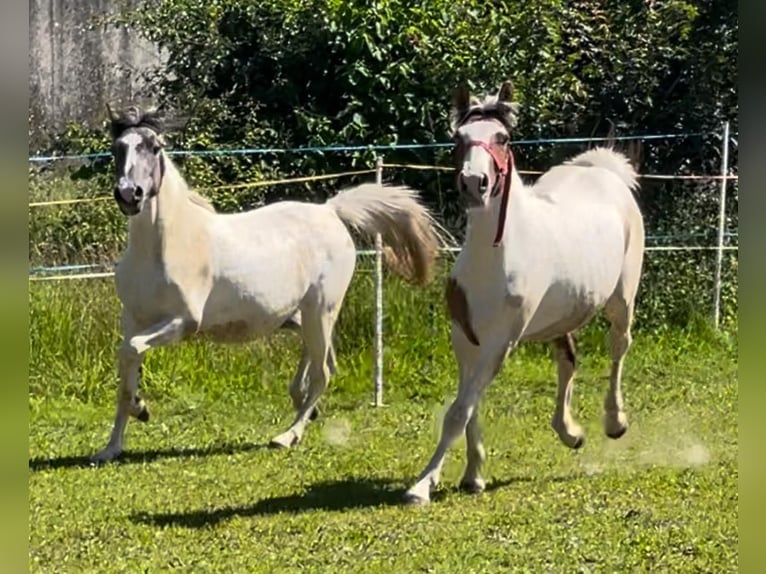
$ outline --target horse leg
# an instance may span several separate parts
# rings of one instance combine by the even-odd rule
[[[480,473],[481,468],[486,460],[486,453],[483,445],[478,417],[480,400],[478,400],[476,406],[471,415],[466,426],[466,448],[467,464],[462,478],[459,484],[459,488],[464,491],[471,494],[479,494],[485,490],[486,484]]]
[[[306,389],[308,369],[310,362],[308,351],[304,343],[302,347],[302,354],[297,371],[288,388],[296,412],[302,403],[306,393]],[[301,312],[298,309],[282,326],[281,328],[301,334],[302,326]],[[327,361],[331,376],[335,376],[337,372],[336,359],[334,348],[331,342]],[[310,417],[312,421],[319,417],[319,407],[315,406]]]
[[[623,361],[632,341],[631,328],[633,313],[633,303],[618,297],[609,301],[606,307],[606,315],[611,324],[610,333],[610,349],[612,362],[610,376],[609,388],[605,398],[604,405],[605,414],[604,423],[605,434],[610,438],[617,439],[624,435],[628,427],[627,417],[625,413],[621,388],[621,384]]]
[[[561,337],[556,338],[553,342],[558,368],[558,385],[555,411],[551,423],[563,443],[570,448],[579,449],[584,443],[584,432],[578,423],[573,419],[570,409],[571,394],[573,389],[576,361],[575,348],[572,335],[569,333]]]
[[[318,400],[327,387],[330,375],[330,370],[328,366],[328,355],[331,342],[331,335],[335,320],[335,314],[323,304],[319,304],[303,311],[303,336],[309,359],[308,371],[309,375],[309,384],[306,396],[299,408],[294,421],[289,429],[271,440],[271,446],[288,448],[300,442],[304,431]]]
[[[336,356],[334,348],[334,344],[330,341],[327,357],[327,365],[331,376],[335,376],[337,373],[337,363]]]
[[[116,414],[112,432],[107,446],[91,458],[95,462],[106,462],[114,459],[122,452],[124,431],[127,425],[128,418],[131,414],[140,420],[148,420],[148,411],[145,404],[137,395],[137,391],[143,357],[144,352],[150,348],[173,342],[181,338],[183,331],[183,322],[179,317],[169,321],[165,321],[135,335],[129,336],[130,330],[123,327],[126,334],[118,351],[119,387],[118,385]],[[124,318],[123,325],[129,325],[130,321]]]
[[[305,344],[302,345],[301,357],[295,374],[288,387],[289,393],[292,400],[294,409],[297,411],[303,404],[306,392],[305,383],[310,361],[308,350]]]
[[[301,357],[295,374],[289,385],[288,390],[296,412],[299,410],[305,399],[306,395],[307,379],[310,363],[310,359],[307,347],[303,343],[301,353]],[[311,413],[310,419],[312,421],[319,417],[319,407],[315,406]],[[329,357],[328,359],[328,368],[329,366]],[[331,374],[334,374],[332,370],[331,368]]]
[[[301,310],[297,310],[282,326],[283,329],[300,333],[302,328]],[[328,356],[328,366],[331,376],[335,376],[337,373],[337,365],[334,347],[331,341]]]
[[[480,400],[479,398],[467,423],[465,431],[466,437],[466,466],[459,485],[460,489],[470,493],[478,494],[485,489],[485,482],[479,473],[486,459],[486,453],[482,441],[479,419],[479,410]],[[451,333],[452,337],[452,343],[458,363],[460,380],[467,379],[471,371],[475,369],[478,356],[478,348],[469,341],[461,329],[453,325]]]
[[[510,337],[490,339],[480,347],[474,369],[462,369],[457,396],[450,406],[444,418],[440,440],[432,457],[414,485],[405,493],[405,499],[408,503],[425,504],[429,502],[431,488],[438,485],[445,454],[456,438],[467,429],[468,422],[474,417],[476,406],[485,388],[494,378],[507,354],[515,347],[516,341],[509,345]],[[471,438],[469,466],[466,470],[468,482],[474,478],[473,474],[478,474],[483,449],[477,435],[478,421],[474,421],[468,434]]]
[[[137,396],[137,391],[142,360],[142,356],[131,351],[126,345],[122,345],[118,352],[118,359],[119,381],[117,393],[117,401],[116,412],[112,432],[107,446],[92,457],[92,462],[104,462],[112,460],[121,454],[123,447],[123,436],[130,414],[140,418],[142,412],[147,412],[146,418],[148,419],[148,414],[143,403]]]

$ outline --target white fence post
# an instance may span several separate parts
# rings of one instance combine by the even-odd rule
[[[719,329],[720,315],[721,279],[722,271],[724,236],[726,224],[726,200],[728,176],[729,136],[730,125],[727,120],[723,127],[723,140],[720,187],[718,232],[716,258],[714,285],[714,324],[716,329]]]
[[[375,333],[374,350],[375,354],[374,381],[375,396],[374,403],[376,407],[383,406],[383,271],[382,267],[383,251],[382,238],[380,234],[376,234],[375,239]],[[376,159],[376,184],[382,184],[383,178],[383,158],[379,155]]]

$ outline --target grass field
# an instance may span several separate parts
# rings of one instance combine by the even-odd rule
[[[292,412],[285,388],[297,359],[297,338],[288,334],[245,346],[190,345],[153,352],[146,362],[143,392],[153,416],[147,424],[130,421],[124,458],[119,463],[91,469],[86,458],[104,445],[112,424],[118,311],[111,281],[30,285],[29,567],[32,572],[389,572],[736,572],[738,533],[737,338],[698,333],[637,334],[625,366],[624,392],[631,428],[619,442],[605,438],[599,424],[608,368],[604,330],[597,323],[578,336],[580,366],[573,399],[574,413],[588,434],[585,447],[576,453],[565,449],[549,426],[555,394],[554,367],[544,346],[527,346],[508,361],[482,403],[489,490],[476,498],[455,489],[464,463],[463,443],[449,452],[441,488],[428,508],[402,507],[400,497],[431,455],[445,403],[454,394],[456,370],[449,346],[438,281],[429,291],[408,290],[391,281],[386,288],[386,408],[372,408],[372,322],[371,277],[360,269],[336,330],[339,370],[322,402],[322,415],[295,450],[277,452],[263,446],[290,422]]]

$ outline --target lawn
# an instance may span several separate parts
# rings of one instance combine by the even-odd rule
[[[455,391],[455,373],[442,306],[430,302],[432,294],[387,287],[386,407],[372,407],[369,278],[362,272],[347,300],[336,335],[339,370],[322,402],[322,416],[310,425],[302,443],[290,451],[270,450],[266,442],[290,423],[291,413],[286,387],[297,357],[296,338],[287,334],[245,346],[218,346],[202,343],[155,351],[146,362],[143,392],[152,414],[149,423],[130,421],[125,454],[119,463],[90,467],[86,457],[105,445],[112,422],[115,379],[114,352],[118,339],[116,303],[111,282],[35,284],[30,287],[29,567],[32,572],[327,572],[736,572],[738,563],[737,339],[677,332],[661,334],[637,333],[626,363],[623,388],[631,428],[620,441],[607,440],[599,426],[608,370],[603,331],[596,324],[579,337],[580,362],[572,410],[587,432],[586,445],[578,452],[564,448],[549,425],[555,394],[554,366],[543,346],[529,346],[510,358],[482,401],[488,491],[476,497],[455,490],[465,460],[462,442],[449,452],[441,486],[429,507],[403,507],[401,497],[431,455],[445,403]]]

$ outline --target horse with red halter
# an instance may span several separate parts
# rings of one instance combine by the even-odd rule
[[[464,244],[449,276],[446,299],[451,317],[451,341],[459,369],[458,391],[444,418],[441,436],[436,451],[405,498],[412,503],[429,503],[431,488],[438,484],[446,450],[465,431],[467,463],[460,485],[469,492],[481,492],[486,485],[480,473],[485,457],[478,420],[478,405],[484,391],[497,374],[506,356],[524,341],[547,341],[553,344],[558,365],[558,391],[552,426],[564,444],[575,449],[584,445],[584,431],[569,412],[576,357],[572,334],[603,310],[610,324],[612,366],[609,386],[604,403],[606,435],[615,439],[623,435],[628,427],[621,390],[622,362],[630,345],[634,303],[642,271],[644,232],[642,215],[632,193],[637,187],[637,175],[626,156],[610,148],[593,148],[545,172],[533,186],[524,185],[517,171],[510,143],[518,106],[512,102],[512,85],[506,81],[495,95],[478,100],[462,85],[453,94],[452,124],[457,162],[457,189],[467,205],[467,227]]]

